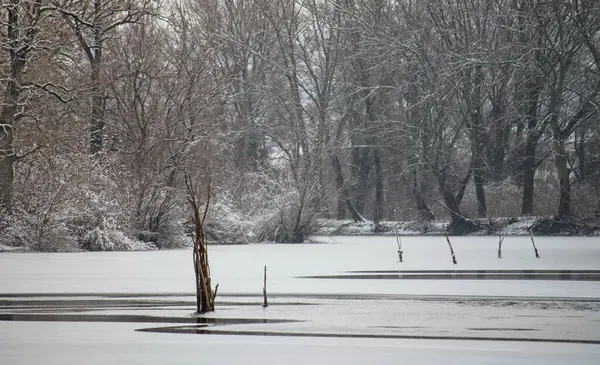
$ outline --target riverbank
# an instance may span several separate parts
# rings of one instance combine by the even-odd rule
[[[577,220],[568,220],[544,217],[514,217],[512,218],[475,219],[464,220],[452,228],[449,221],[419,222],[407,222],[383,221],[377,227],[371,222],[357,223],[350,220],[337,220],[321,219],[317,221],[318,228],[312,236],[443,236],[447,234],[453,236],[526,236],[532,235],[537,236],[600,236],[600,223],[599,219]],[[126,243],[119,246],[112,245],[99,247],[92,250],[76,249],[55,250],[63,252],[92,251],[144,251],[160,249],[150,243],[128,239],[122,241]],[[0,245],[0,252],[32,252],[37,251],[26,247]],[[241,242],[221,243],[208,242],[212,245],[245,245]],[[182,244],[176,247],[182,248],[186,246]],[[192,239],[188,238],[191,247]]]
[[[396,235],[405,236],[442,236],[446,234],[453,236],[470,235],[486,235],[521,236],[527,235],[546,236],[600,236],[600,223],[599,219],[577,220],[570,220],[548,217],[512,217],[508,218],[476,219],[465,219],[452,227],[449,221],[417,222],[403,222],[387,221],[381,222],[377,228],[372,222],[358,223],[348,220],[319,220],[320,227],[316,234],[328,236],[392,236]]]

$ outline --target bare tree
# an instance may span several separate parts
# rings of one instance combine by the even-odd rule
[[[147,0],[140,1],[134,0],[119,1],[113,0],[95,0],[91,1],[73,0],[52,0],[56,10],[60,12],[73,31],[89,63],[90,115],[90,133],[89,150],[90,154],[95,154],[101,151],[103,147],[103,134],[105,123],[104,119],[106,106],[107,88],[110,80],[103,77],[102,70],[104,62],[106,44],[118,28],[126,24],[140,22],[143,17],[152,11],[153,0]]]
[[[1,23],[4,35],[0,43],[2,54],[0,63],[2,79],[2,97],[0,107],[0,205],[10,209],[12,201],[14,172],[14,165],[17,158],[13,143],[14,127],[17,120],[24,115],[24,104],[21,98],[25,85],[24,74],[33,53],[40,51],[39,38],[41,26],[49,16],[50,10],[42,0],[30,1],[12,0],[2,3],[0,10],[0,15],[6,21]]]

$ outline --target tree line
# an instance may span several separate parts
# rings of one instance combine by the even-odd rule
[[[314,229],[316,218],[351,219],[357,222],[372,221],[377,228],[382,220],[430,220],[529,215],[556,215],[563,218],[590,217],[600,213],[600,126],[598,122],[600,82],[600,4],[593,0],[43,0],[2,0],[0,10],[0,200],[3,210],[0,226],[5,241],[41,249],[81,246],[91,231],[120,231],[129,237],[163,246],[173,246],[189,228],[185,206],[184,174],[214,187],[214,203],[207,226],[208,239],[300,241]]]

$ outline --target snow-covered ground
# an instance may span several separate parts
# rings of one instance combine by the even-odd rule
[[[18,314],[18,321],[0,321],[0,364],[14,364],[195,363],[218,364],[337,364],[387,364],[403,362],[425,364],[483,363],[500,364],[596,364],[600,354],[600,345],[582,343],[600,343],[600,281],[546,280],[474,280],[332,279],[315,279],[307,276],[352,275],[353,271],[465,270],[600,270],[600,238],[535,238],[541,259],[535,258],[529,237],[507,237],[503,244],[503,259],[497,259],[497,237],[451,237],[458,263],[452,264],[445,237],[403,237],[404,263],[398,263],[396,237],[317,237],[327,244],[214,246],[209,248],[213,283],[219,283],[216,312],[207,316],[218,321],[205,329],[222,335],[195,335],[194,323],[167,323],[164,318],[189,319],[194,306],[191,250],[136,252],[61,253],[0,253],[0,316],[5,319]],[[263,268],[268,267],[269,308],[261,308]],[[109,316],[115,321],[138,316],[148,323],[103,323],[98,316]],[[294,320],[286,323],[235,323],[236,319]],[[140,332],[135,329],[159,330],[175,326],[178,333]],[[54,314],[71,315],[69,321],[49,322]],[[515,342],[515,340],[571,341],[576,343]],[[234,323],[219,324],[225,318]]]

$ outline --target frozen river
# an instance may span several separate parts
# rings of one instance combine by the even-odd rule
[[[353,365],[389,364],[450,365],[485,364],[512,365],[539,365],[558,364],[597,365],[600,357],[600,346],[575,344],[485,342],[460,341],[367,339],[339,339],[235,336],[189,336],[134,332],[132,324],[95,324],[80,326],[67,323],[10,323],[0,323],[2,339],[0,346],[0,363],[10,365],[23,364],[40,365],[45,364],[66,365],[147,364],[234,365],[254,364],[267,365],[298,365],[302,364]]]
[[[536,260],[529,237],[507,237],[503,244],[503,259],[497,259],[497,237],[457,237],[452,240],[458,263],[454,266],[444,237],[403,237],[404,263],[398,263],[396,238],[392,237],[318,237],[320,241],[334,243],[297,245],[265,244],[234,246],[210,246],[209,251],[213,283],[219,283],[219,293],[261,293],[263,266],[268,265],[269,292],[274,293],[382,294],[433,295],[470,295],[580,297],[600,298],[600,286],[597,282],[577,281],[551,281],[481,280],[468,281],[456,280],[316,280],[302,277],[336,275],[354,271],[417,270],[600,270],[600,237],[586,238],[537,238],[536,242],[541,258]],[[194,291],[192,257],[190,250],[168,251],[73,253],[0,253],[0,293],[190,293]]]
[[[503,244],[503,259],[497,259],[498,237],[461,237],[451,238],[459,264],[453,266],[445,237],[403,237],[404,262],[399,264],[395,237],[317,237],[324,244],[220,246],[209,247],[213,283],[219,283],[216,312],[210,315],[208,328],[190,322],[193,308],[193,275],[191,250],[49,254],[37,253],[0,253],[0,364],[130,364],[198,363],[205,364],[320,364],[387,364],[403,362],[425,364],[483,363],[500,364],[596,364],[600,354],[600,250],[600,238],[535,238],[541,258],[536,260],[529,237],[507,237]],[[261,308],[263,266],[268,266],[269,308]]]

